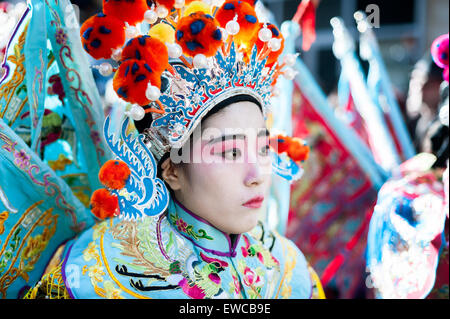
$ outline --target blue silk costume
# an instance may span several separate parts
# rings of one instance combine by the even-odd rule
[[[135,221],[116,218],[99,223],[85,232],[77,239],[66,245],[61,272],[66,284],[68,294],[73,298],[132,298],[145,299],[163,298],[172,299],[193,298],[197,299],[210,298],[310,298],[313,294],[318,295],[314,271],[310,270],[303,255],[293,243],[276,233],[267,230],[262,223],[249,233],[240,234],[232,238],[172,200],[166,214]]]

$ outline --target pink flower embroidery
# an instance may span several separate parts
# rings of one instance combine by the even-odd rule
[[[263,253],[258,252],[257,255],[257,257],[262,264],[264,264],[264,258],[262,254]]]
[[[24,169],[28,168],[30,165],[30,157],[24,150],[20,150],[20,151],[14,153],[14,157],[15,157],[14,163],[21,168]]]
[[[221,279],[219,275],[216,273],[212,273],[208,275],[208,278],[213,282],[218,285],[221,283]]]
[[[55,34],[56,42],[61,45],[65,45],[67,41],[67,36],[63,29],[59,28],[56,32]]]
[[[203,299],[205,296],[205,294],[203,290],[196,285],[190,286],[186,278],[183,278],[179,283],[178,285],[182,288],[183,292],[193,299]]]
[[[239,281],[236,277],[237,276],[232,275],[232,276],[234,283],[235,291],[234,291],[236,295],[239,295],[241,290],[240,286],[240,282]]]
[[[101,142],[101,139],[99,133],[96,131],[92,131],[90,137],[91,135],[91,138],[96,145]]]
[[[63,99],[65,98],[65,94],[61,78],[58,74],[57,74],[50,76],[49,83],[51,85],[48,89],[48,94],[53,94],[58,95],[59,100],[63,103],[64,102]]]
[[[243,237],[245,244],[246,245],[241,247],[242,254],[244,258],[248,257],[249,255],[248,249],[250,248],[250,244],[248,238],[244,235]]]
[[[249,253],[248,255],[248,250],[246,248],[242,247],[241,248],[243,257],[245,258],[248,257]]]
[[[186,232],[187,224],[188,223],[184,222],[181,218],[176,221],[176,225],[179,231],[184,232]]]
[[[245,285],[247,286],[251,286],[260,282],[260,277],[256,274],[248,267],[247,266],[244,270],[243,279]]]

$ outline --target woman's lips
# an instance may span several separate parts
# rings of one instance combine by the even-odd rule
[[[256,209],[261,207],[264,200],[264,197],[262,196],[258,196],[251,199],[242,205],[243,206],[248,208],[252,208]]]

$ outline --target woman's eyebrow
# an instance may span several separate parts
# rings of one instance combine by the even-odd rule
[[[207,144],[213,144],[219,142],[223,142],[223,141],[232,139],[234,140],[241,139],[245,139],[245,135],[243,134],[234,134],[230,135],[226,135],[215,138],[212,139],[207,142]]]
[[[229,139],[235,140],[240,139],[245,140],[246,136],[245,134],[233,134],[229,135],[225,135],[214,138],[208,141],[207,144],[213,144],[219,142],[223,142],[226,140],[231,140]],[[263,129],[258,131],[257,137],[268,136],[270,136],[270,133],[268,129]]]

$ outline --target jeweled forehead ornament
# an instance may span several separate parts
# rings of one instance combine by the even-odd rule
[[[282,63],[278,63],[278,58],[284,49],[284,39],[277,27],[269,23],[259,21],[254,7],[256,0],[199,1],[167,0],[148,1],[144,0],[111,1],[103,0],[103,12],[88,19],[82,26],[80,34],[84,49],[96,59],[112,59],[114,66],[107,61],[96,67],[102,75],[108,76],[114,73],[113,86],[119,97],[133,105],[127,113],[134,121],[142,120],[147,113],[152,113],[153,122],[146,132],[152,145],[152,153],[159,160],[169,149],[181,147],[201,120],[215,105],[234,95],[247,94],[258,100],[263,107],[265,117],[270,112],[270,97],[275,93],[274,87],[280,74],[292,80],[296,73],[291,69],[296,57],[287,55]]]

